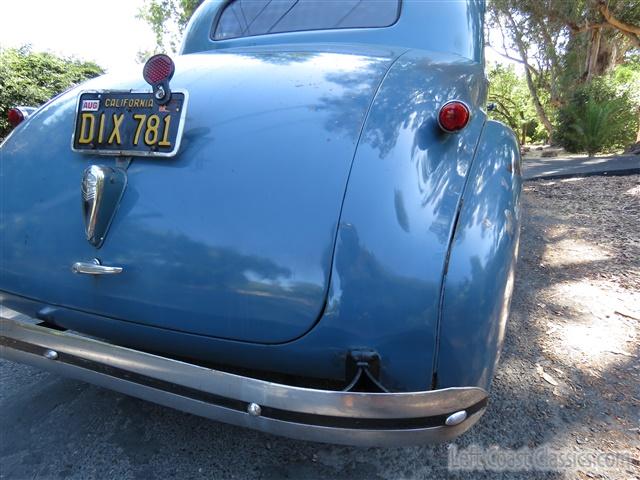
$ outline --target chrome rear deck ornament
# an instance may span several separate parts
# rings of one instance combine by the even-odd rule
[[[97,165],[92,165],[84,170],[82,181],[82,195],[83,215],[85,223],[85,231],[87,240],[96,248],[100,248],[105,240],[108,230],[125,190],[127,183],[127,175],[124,169]]]

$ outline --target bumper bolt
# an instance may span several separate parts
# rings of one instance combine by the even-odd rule
[[[261,415],[261,408],[258,404],[254,403],[250,403],[247,408],[247,410],[248,414],[252,416],[257,417]]]
[[[446,418],[445,423],[448,426],[453,426],[458,425],[464,421],[467,417],[467,412],[464,410],[460,411],[459,411],[452,414]]]
[[[56,351],[52,350],[46,350],[43,355],[44,355],[44,357],[50,360],[55,360],[58,358],[58,354]]]

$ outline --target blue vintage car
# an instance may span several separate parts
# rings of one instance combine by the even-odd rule
[[[174,60],[161,54],[126,76],[104,75],[66,92],[34,111],[12,111],[18,125],[0,147],[0,283],[2,356],[195,414],[275,434],[316,441],[363,445],[399,445],[452,439],[470,428],[483,415],[508,316],[519,234],[521,177],[518,144],[511,130],[486,116],[487,81],[483,65],[483,1],[365,0],[207,0],[199,7],[186,30],[180,55]]]

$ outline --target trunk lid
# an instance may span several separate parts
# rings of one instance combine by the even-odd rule
[[[80,183],[84,169],[93,164],[115,166],[115,158],[75,153],[70,148],[78,90],[65,94],[33,115],[1,148],[1,217],[0,290],[58,305],[158,327],[235,340],[266,343],[286,342],[306,333],[321,316],[327,293],[337,224],[349,172],[363,121],[377,88],[395,55],[386,51],[341,51],[336,47],[312,51],[298,47],[292,50],[248,51],[196,54],[179,57],[171,86],[190,92],[181,150],[175,158],[135,158],[127,170],[128,184],[103,246],[97,250],[86,241],[81,204]],[[148,89],[138,72],[125,77],[105,76],[82,85],[82,90],[117,89]],[[87,262],[98,257],[103,264],[124,267],[122,274],[100,277],[72,274],[70,265],[79,261]]]

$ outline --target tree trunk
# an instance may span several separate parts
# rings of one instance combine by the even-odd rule
[[[525,69],[525,75],[528,87],[531,94],[538,118],[542,123],[545,129],[548,133],[548,143],[551,144],[553,143],[553,126],[547,115],[541,102],[530,72],[526,67]]]
[[[525,67],[524,69],[527,85],[531,95],[537,115],[548,134],[548,141],[551,145],[553,141],[553,126],[540,100],[537,89],[531,74],[531,68],[528,62],[528,57],[526,48],[522,39],[522,36],[514,19],[510,12],[506,11],[505,14],[509,22],[514,34],[514,39],[518,50]]]
[[[597,28],[592,31],[591,36],[590,43],[589,54],[587,62],[587,68],[586,81],[590,82],[593,77],[598,74],[597,70],[599,53],[600,53],[601,34],[601,29]]]
[[[549,78],[550,88],[550,101],[552,105],[557,106],[560,104],[560,95],[558,83],[559,71],[561,69],[559,57],[556,51],[556,46],[547,26],[544,22],[540,22],[540,26],[544,45],[544,49],[550,60]]]
[[[597,76],[605,74],[611,71],[618,63],[619,57],[617,45],[617,40],[610,34],[613,32],[603,30],[600,38],[599,49],[599,53],[596,62],[594,73]]]
[[[587,77],[589,70],[589,66],[592,55],[593,43],[593,31],[589,32],[589,38],[587,44],[587,46],[586,57],[585,57],[583,73],[582,77],[585,78]]]

